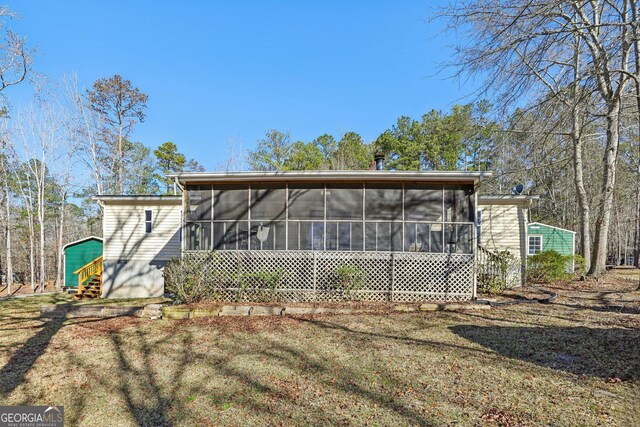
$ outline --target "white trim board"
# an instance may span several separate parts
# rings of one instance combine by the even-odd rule
[[[101,242],[103,242],[103,238],[95,236],[94,237],[93,235],[88,237],[71,242],[63,246],[63,251],[68,247],[73,245],[81,243],[85,241],[94,240],[92,239],[98,240]]]

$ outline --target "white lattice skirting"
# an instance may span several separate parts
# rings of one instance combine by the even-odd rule
[[[463,301],[472,299],[474,282],[474,254],[362,252],[277,251],[218,251],[212,254],[204,252],[185,252],[184,257],[204,261],[205,276],[215,289],[214,298],[219,301],[252,301],[271,300],[293,302],[333,301],[355,300],[411,302],[416,301]],[[361,278],[359,287],[349,293],[335,283],[340,280],[339,272],[341,270],[356,271]],[[269,298],[265,297],[267,290],[262,286],[251,286],[245,278],[276,273],[280,276],[277,285],[268,290]]]

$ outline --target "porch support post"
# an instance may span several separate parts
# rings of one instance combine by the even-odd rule
[[[474,225],[472,234],[473,238],[472,242],[473,258],[473,268],[472,272],[473,276],[472,281],[472,299],[474,302],[477,298],[477,280],[478,270],[477,272],[478,260],[478,220],[477,216],[478,214],[478,193],[474,191],[474,211],[473,215],[474,221]]]

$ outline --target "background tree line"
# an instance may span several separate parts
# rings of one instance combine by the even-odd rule
[[[57,84],[49,84],[37,93],[29,107],[16,111],[12,110],[7,92],[13,86],[37,77],[32,71],[33,51],[26,46],[25,38],[6,29],[0,50],[0,93],[3,103],[0,112],[0,221],[3,230],[0,249],[0,268],[3,278],[2,287],[10,294],[14,277],[35,291],[53,283],[61,288],[63,277],[63,247],[66,243],[92,235],[101,235],[101,212],[90,196],[101,194],[173,194],[173,184],[166,179],[167,173],[204,170],[195,160],[187,159],[173,142],[166,142],[154,149],[132,139],[134,127],[145,120],[148,96],[128,80],[119,75],[99,79],[88,89],[82,90],[75,78],[68,78]],[[7,8],[0,8],[0,19],[14,16]]]
[[[552,0],[528,1],[480,0],[472,2],[453,2],[433,19],[444,19],[450,31],[457,31],[459,41],[449,67],[455,76],[463,79],[474,77],[483,81],[477,96],[488,100],[453,106],[450,112],[432,111],[418,119],[403,117],[370,144],[358,144],[353,153],[342,153],[347,159],[378,150],[387,154],[387,168],[401,170],[495,170],[496,177],[484,187],[483,192],[505,194],[517,183],[523,183],[529,193],[542,196],[533,211],[533,219],[579,231],[578,251],[584,256],[589,276],[598,276],[604,272],[607,262],[627,262],[630,254],[638,265],[640,238],[640,12],[637,0],[602,1]],[[340,168],[330,162],[333,156],[319,155],[322,145],[319,141],[290,143],[288,134],[270,131],[255,151],[249,153],[250,165],[255,169],[284,170],[291,168]],[[342,164],[342,168],[363,169],[368,165],[364,162]]]

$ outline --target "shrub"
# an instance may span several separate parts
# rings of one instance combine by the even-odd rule
[[[173,294],[175,304],[188,304],[195,303],[211,299],[216,290],[216,280],[211,281],[211,277],[206,277],[217,270],[214,265],[219,262],[219,258],[215,253],[211,252],[202,258],[194,258],[188,257],[171,259],[164,268],[163,274],[166,292]]]
[[[533,255],[529,256],[527,262],[528,266],[527,271],[527,280],[534,282],[551,282],[570,279],[572,274],[567,271],[567,267],[573,260],[573,256],[569,255],[562,255],[558,252],[554,250],[546,250]]]
[[[358,293],[356,292],[364,287],[366,279],[366,272],[358,266],[350,264],[342,264],[337,267],[334,273],[334,282],[333,280],[334,290],[341,291],[345,297],[352,298]]]
[[[506,280],[499,276],[483,273],[478,274],[478,292],[494,295],[502,293],[506,288]]]
[[[286,276],[286,269],[279,268],[273,271],[267,270],[261,270],[249,273],[241,273],[238,278],[238,300],[242,300],[246,295],[248,289],[254,290],[255,299],[265,302],[276,300],[277,292],[280,288],[282,282]]]
[[[487,258],[487,265],[480,265],[478,277],[478,291],[482,293],[486,293],[495,295],[500,293],[506,289],[507,285],[507,276],[510,265],[516,260],[515,256],[511,254],[507,249],[493,254]]]

